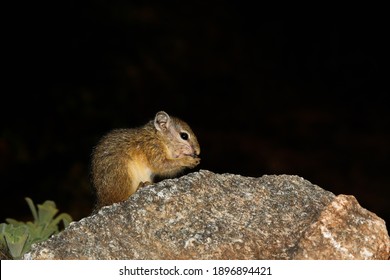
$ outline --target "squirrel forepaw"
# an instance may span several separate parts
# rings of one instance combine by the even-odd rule
[[[145,182],[140,182],[137,188],[137,190],[141,188],[145,187],[152,184],[151,182],[147,181]]]

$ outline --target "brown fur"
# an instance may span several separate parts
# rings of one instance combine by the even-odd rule
[[[155,175],[167,177],[174,176],[186,168],[192,168],[199,164],[200,160],[198,156],[200,152],[200,148],[195,135],[187,124],[179,119],[170,116],[164,112],[158,112],[154,120],[139,128],[133,129],[120,129],[114,130],[103,137],[94,149],[92,156],[92,179],[94,187],[96,191],[97,201],[96,210],[103,206],[126,200],[131,195],[141,186],[152,182]],[[189,136],[187,140],[182,139],[180,133],[185,133]]]

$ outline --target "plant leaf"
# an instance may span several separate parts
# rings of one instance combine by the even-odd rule
[[[35,221],[38,221],[38,216],[35,205],[34,204],[31,198],[27,197],[25,197],[25,199],[27,202],[30,209],[30,211],[31,211]]]
[[[7,246],[11,255],[14,259],[19,259],[24,252],[29,249],[29,246],[26,246],[27,240],[29,236],[28,230],[26,226],[21,225],[14,227],[13,225],[9,225],[6,229],[5,234],[5,240],[7,244]]]
[[[39,222],[37,222],[41,225],[49,225],[56,214],[57,214],[58,210],[56,207],[55,203],[53,201],[47,200],[42,204],[38,204],[38,212]]]
[[[6,247],[5,234],[6,228],[8,225],[4,223],[1,223],[0,226],[0,245],[3,249],[4,248]]]
[[[10,255],[15,259],[19,259],[25,253],[31,249],[32,244],[46,240],[52,235],[59,232],[59,225],[62,221],[66,228],[72,220],[71,216],[66,213],[62,213],[54,219],[55,216],[58,212],[56,205],[53,201],[47,200],[43,204],[35,206],[33,202],[30,198],[26,197],[25,200],[26,200],[34,218],[34,221],[22,222],[9,218],[5,221],[9,224],[4,223],[0,224],[0,246],[4,247],[4,249],[9,251]]]
[[[52,221],[52,226],[54,226],[55,225],[58,229],[58,224],[62,221],[64,225],[64,229],[65,228],[72,222],[72,218],[69,214],[65,213],[62,213],[56,217],[54,221]]]

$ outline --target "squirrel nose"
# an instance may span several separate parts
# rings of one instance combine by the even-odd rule
[[[194,158],[199,158],[200,153],[199,149],[195,149],[193,155]]]

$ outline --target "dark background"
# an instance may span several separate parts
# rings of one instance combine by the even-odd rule
[[[62,212],[68,212],[77,220],[89,214],[93,205],[89,176],[89,162],[92,148],[103,134],[114,128],[139,126],[151,119],[159,109],[188,121],[197,135],[202,148],[200,168],[220,173],[226,172],[258,177],[264,174],[296,174],[334,193],[354,195],[363,206],[390,222],[389,187],[390,121],[387,97],[389,93],[389,66],[388,21],[377,15],[357,14],[353,16],[281,16],[272,20],[263,19],[266,11],[232,1],[217,1],[203,5],[192,1],[119,1],[69,2],[50,6],[19,9],[9,12],[2,40],[3,80],[2,86],[0,146],[1,222],[7,217],[26,220],[31,216],[23,197],[30,196],[37,204],[51,198]]]

